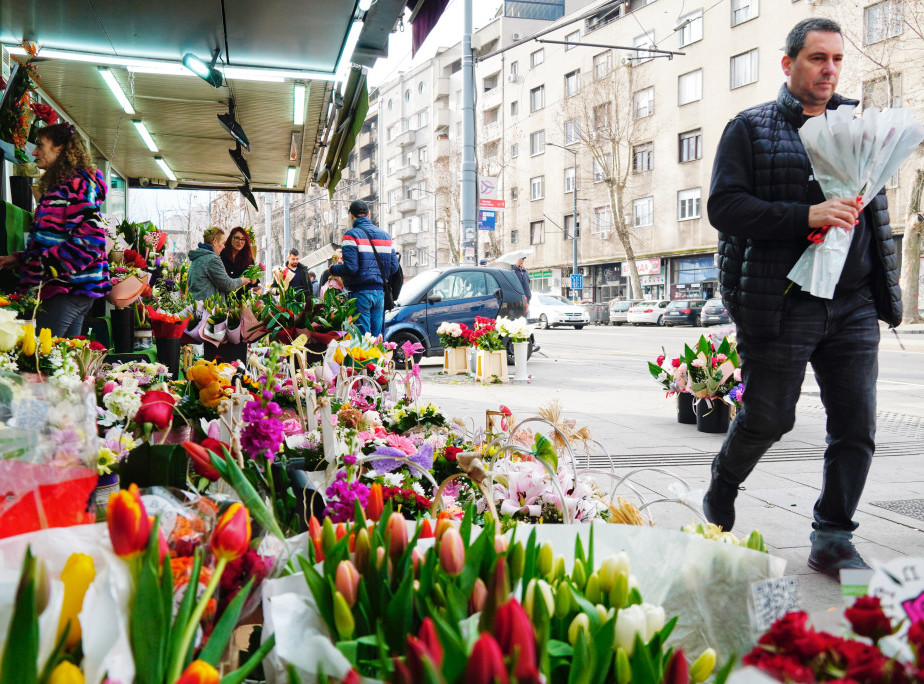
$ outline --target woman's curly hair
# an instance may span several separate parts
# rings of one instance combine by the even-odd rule
[[[38,133],[38,139],[46,139],[55,147],[63,147],[56,161],[45,172],[39,181],[38,188],[41,194],[45,194],[48,190],[69,180],[81,171],[86,170],[92,173],[96,169],[90,159],[88,151],[81,138],[70,123],[61,123],[42,127]]]

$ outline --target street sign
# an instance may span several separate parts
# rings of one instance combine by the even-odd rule
[[[496,227],[496,212],[492,210],[479,210],[478,215],[478,230],[494,231]]]
[[[501,210],[505,209],[505,200],[499,199],[491,199],[479,198],[479,208],[499,209]]]
[[[571,288],[575,290],[583,290],[583,274],[577,273],[579,274],[571,274]]]
[[[505,210],[505,202],[500,194],[498,182],[496,177],[481,177],[479,184],[479,208],[498,209]]]

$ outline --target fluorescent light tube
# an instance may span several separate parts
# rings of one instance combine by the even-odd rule
[[[347,36],[346,42],[337,65],[336,72],[336,80],[340,81],[345,80],[349,70],[352,59],[353,52],[357,43],[363,27],[363,21],[354,21]]]
[[[295,186],[296,173],[297,169],[293,166],[289,166],[287,170],[286,186],[290,188],[294,188]]]
[[[191,53],[187,53],[182,59],[183,65],[198,76],[204,79],[209,78],[211,71],[210,67],[201,59]]]
[[[297,126],[301,126],[304,124],[305,116],[305,102],[306,88],[304,84],[296,83],[293,89],[293,124]]]
[[[143,121],[137,120],[139,121],[132,121],[139,135],[145,143],[150,151],[154,152],[158,152],[158,147],[147,129]]]
[[[359,0],[359,4],[358,7],[360,11],[368,11],[371,7],[373,3],[373,0]]]
[[[155,160],[158,165],[164,172],[167,177],[169,181],[175,181],[178,179],[162,157],[155,157]]]
[[[100,74],[118,101],[123,110],[130,115],[136,112],[110,69],[101,67],[99,70]]]

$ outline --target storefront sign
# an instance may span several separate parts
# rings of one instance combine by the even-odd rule
[[[665,285],[665,278],[663,275],[655,276],[647,275],[649,276],[640,276],[640,284],[644,286]]]
[[[651,258],[649,259],[639,259],[635,261],[639,275],[655,275],[661,273],[661,258]],[[622,262],[622,276],[629,276],[629,262]]]

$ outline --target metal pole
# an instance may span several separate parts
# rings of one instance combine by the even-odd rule
[[[289,250],[291,247],[290,221],[289,210],[289,195],[287,192],[284,197],[283,234],[283,262],[285,262],[288,256]]]
[[[462,50],[462,64],[463,150],[461,170],[461,218],[462,240],[462,262],[473,265],[477,263],[476,196],[476,171],[474,141],[475,137],[474,104],[474,62],[471,44],[472,30],[472,0],[465,0],[463,12],[464,16]]]
[[[578,189],[577,150],[568,150],[573,153],[574,171],[573,196],[573,233],[572,237],[573,251],[573,273],[576,274],[578,267],[578,213],[577,209]]]

